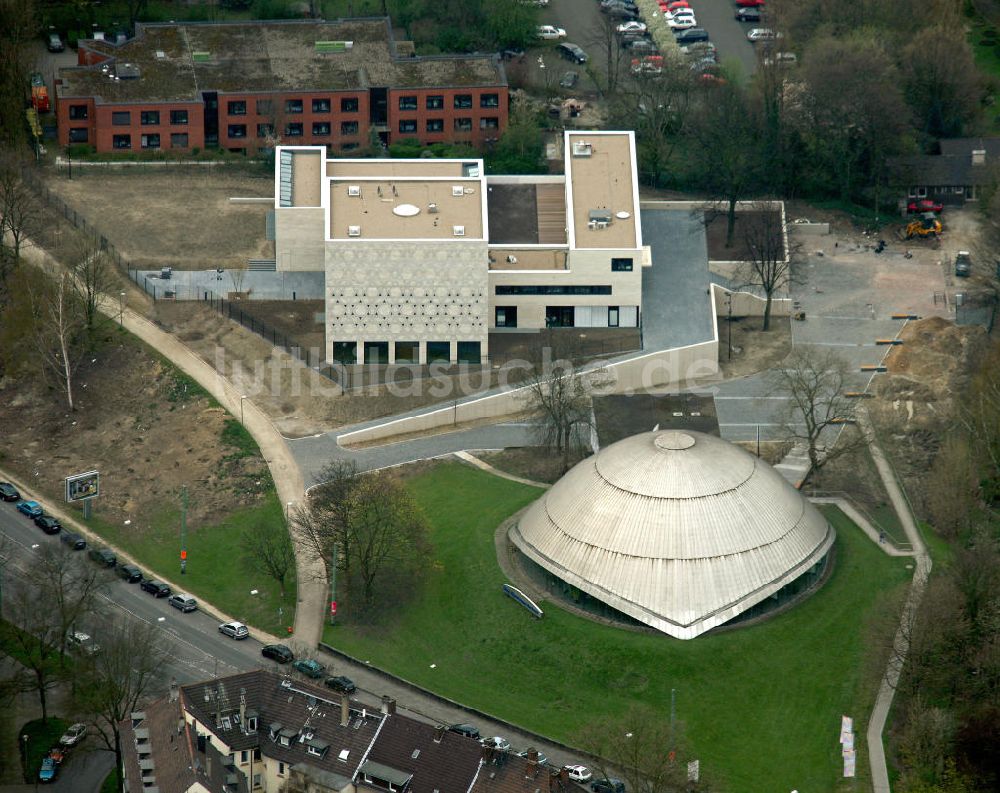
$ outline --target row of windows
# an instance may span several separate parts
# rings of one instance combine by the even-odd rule
[[[612,295],[612,287],[608,285],[497,285],[495,289],[495,295]]]
[[[161,145],[161,135],[156,133],[140,135],[140,148],[145,149],[159,149]],[[113,148],[119,150],[127,150],[132,149],[133,136],[129,134],[117,134],[113,136]],[[171,133],[170,138],[171,148],[189,148],[189,137],[187,133]],[[70,138],[71,142],[86,142],[85,137],[82,141],[74,139],[74,133],[81,132],[86,132],[86,130],[70,130]]]
[[[140,111],[140,124],[154,126],[160,124],[161,111]],[[131,111],[114,111],[112,115],[112,124],[116,126],[129,126],[131,122]],[[170,110],[169,115],[171,125],[188,125],[188,110]],[[86,105],[75,105],[70,107],[70,119],[87,119]],[[74,115],[74,111],[80,112],[82,108],[82,115]]]
[[[230,139],[246,138],[248,133],[248,125],[238,124],[230,124],[227,129],[227,134]],[[305,124],[296,122],[285,124],[284,133],[286,137],[299,137],[304,136]],[[313,136],[327,136],[331,134],[331,124],[327,122],[314,122],[311,127]],[[340,123],[340,134],[346,136],[357,135],[359,130],[359,123],[355,121]],[[274,128],[273,124],[256,124],[256,133],[258,138],[264,138],[273,135]]]
[[[418,97],[414,95],[399,96],[398,107],[400,111],[414,111],[418,109]],[[479,95],[480,108],[499,108],[499,93],[489,93]],[[473,96],[469,94],[458,94],[453,97],[453,108],[458,109],[468,109],[473,107]],[[425,110],[444,109],[444,95],[427,95],[425,99]]]
[[[227,113],[231,116],[247,115],[247,100],[232,100],[227,102]],[[340,98],[340,113],[359,113],[359,99],[356,97]],[[312,113],[325,113],[331,111],[332,104],[330,98],[313,98],[311,102]],[[274,111],[274,103],[269,98],[255,101],[255,107],[257,115],[271,115]],[[290,99],[285,101],[285,112],[295,114],[304,113],[304,99]]]
[[[473,120],[469,118],[456,118],[452,124],[455,131],[465,132],[473,130]],[[425,123],[426,133],[444,132],[444,119],[428,119]],[[495,117],[480,118],[479,129],[484,130],[498,130],[500,121]],[[400,133],[417,133],[418,120],[401,120],[398,128]]]

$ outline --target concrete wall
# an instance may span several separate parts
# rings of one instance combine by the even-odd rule
[[[323,237],[324,233],[325,210],[321,207],[314,208],[276,208],[275,213],[275,256],[278,270],[295,271],[324,271],[326,266],[325,261],[326,244]]]
[[[732,292],[732,316],[763,316],[766,304],[766,299],[746,292]],[[712,284],[713,300],[716,316],[727,316],[729,311],[727,298],[728,290],[716,284]],[[773,298],[771,311],[772,317],[789,316],[792,312],[793,301],[789,298]]]

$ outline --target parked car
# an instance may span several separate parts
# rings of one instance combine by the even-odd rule
[[[110,549],[104,548],[91,548],[88,552],[89,557],[93,560],[106,567],[115,567],[117,563],[116,555]]]
[[[637,8],[627,5],[614,5],[606,8],[602,8],[601,11],[611,17],[629,20],[630,19],[635,19],[639,16],[639,12]]]
[[[792,52],[776,52],[772,54],[768,54],[762,59],[765,66],[775,65],[780,66],[794,66],[797,62],[797,55]]]
[[[59,740],[61,746],[72,747],[80,743],[87,733],[87,725],[83,723],[75,723],[68,728]]]
[[[762,15],[760,9],[757,7],[746,7],[742,8],[738,8],[735,14],[735,19],[740,22],[757,22],[761,21]]]
[[[546,755],[541,751],[535,750],[537,754],[537,762],[542,765],[548,765],[548,759]],[[517,756],[524,758],[528,758],[528,754],[531,749],[529,748],[517,753]]]
[[[264,646],[261,651],[262,656],[282,664],[290,662],[294,660],[294,654],[287,646],[280,644],[270,644]]]
[[[8,502],[14,502],[20,500],[20,495],[18,490],[11,483],[5,482],[0,482],[0,500]]]
[[[561,77],[559,84],[562,89],[571,89],[575,87],[579,78],[579,73],[570,69]]]
[[[566,37],[566,30],[550,25],[541,25],[537,27],[537,36],[542,39],[549,40],[560,39]]]
[[[49,52],[54,53],[62,52],[65,50],[65,46],[61,38],[58,33],[53,32],[49,34],[48,39],[47,48]]]
[[[34,523],[46,533],[52,535],[59,533],[61,529],[61,525],[56,518],[43,514],[34,518]]]
[[[65,753],[63,747],[57,746],[50,749],[48,756],[50,758],[55,762],[57,766],[62,764],[65,757]]]
[[[741,7],[755,7],[753,8],[761,7],[765,5],[765,0],[736,0],[736,6]]]
[[[101,650],[100,645],[93,641],[89,634],[79,631],[71,631],[67,637],[67,642],[70,649],[91,655],[97,654]]]
[[[141,589],[153,595],[157,598],[169,597],[171,593],[170,587],[164,583],[154,579],[144,580],[141,584]]]
[[[778,37],[778,34],[769,28],[753,28],[747,32],[747,39],[752,42],[761,41],[771,41]]]
[[[184,613],[193,612],[198,608],[196,599],[188,594],[180,593],[174,593],[168,600],[169,605],[180,610]]]
[[[632,52],[639,53],[647,53],[654,54],[659,51],[657,45],[651,39],[645,38],[639,38],[625,43],[624,46]]]
[[[141,570],[137,567],[132,565],[119,565],[116,571],[117,575],[128,583],[138,583],[142,581],[144,577]]]
[[[484,746],[490,747],[502,751],[510,751],[510,742],[506,739],[500,736],[494,736],[487,738],[481,738],[480,743]]]
[[[644,23],[636,21],[630,21],[619,24],[616,28],[616,32],[620,34],[633,33],[643,34],[647,32],[647,27]]]
[[[81,535],[71,532],[63,532],[60,537],[61,541],[71,548],[73,550],[82,550],[86,548],[86,541]]]
[[[479,729],[473,725],[464,723],[455,724],[448,727],[448,731],[470,738],[478,740],[481,737]]]
[[[711,41],[700,41],[681,47],[681,52],[691,58],[700,58],[708,56],[712,56],[715,60],[719,60],[716,46]]]
[[[567,771],[569,779],[576,782],[585,783],[591,780],[592,774],[588,768],[582,765],[568,765],[564,767]]]
[[[591,781],[590,788],[595,793],[625,793],[625,785],[622,780],[615,778],[604,778]]]
[[[220,624],[218,628],[219,632],[236,640],[246,639],[249,635],[249,631],[245,625],[237,621]]]
[[[604,13],[609,13],[613,9],[621,10],[631,14],[638,14],[638,6],[630,0],[605,0],[601,3],[600,10]]]
[[[21,501],[16,505],[16,509],[23,514],[29,517],[34,518],[43,514],[43,509],[38,502],[31,500],[24,500],[26,501]]]
[[[697,27],[697,22],[694,16],[683,16],[678,18],[670,19],[667,22],[668,26],[674,31],[690,29]]]
[[[56,762],[50,757],[46,757],[42,761],[38,776],[39,782],[46,783],[54,781],[57,771]]]
[[[911,214],[917,213],[930,212],[941,213],[944,208],[943,203],[937,202],[930,199],[913,199],[908,202],[907,207],[907,212]]]
[[[684,30],[674,30],[675,39],[678,44],[689,44],[697,42],[705,42],[709,40],[709,35],[706,29],[698,27],[694,27]]]
[[[587,62],[588,58],[587,54],[578,45],[570,43],[562,43],[557,46],[557,50],[562,57],[579,64],[583,64]]]
[[[324,675],[325,671],[325,666],[312,659],[298,659],[293,662],[292,666],[295,670],[300,672],[310,678],[318,679]]]
[[[326,686],[340,693],[348,695],[353,694],[357,689],[355,683],[345,675],[328,677],[324,682]]]
[[[956,256],[955,265],[955,277],[969,277],[971,274],[971,256],[969,251],[959,251]]]

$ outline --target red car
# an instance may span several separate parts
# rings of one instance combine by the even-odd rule
[[[687,0],[675,0],[672,2],[668,2],[668,0],[658,0],[658,4],[661,10],[665,12],[668,11],[673,11],[682,8],[690,8],[691,6]]]
[[[943,211],[943,204],[929,199],[910,200],[907,206],[908,213],[917,213],[930,212],[939,213]]]
[[[761,7],[765,5],[765,0],[736,0],[736,6],[741,7],[750,8]]]

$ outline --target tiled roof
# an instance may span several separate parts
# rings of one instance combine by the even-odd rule
[[[964,186],[989,184],[993,177],[994,165],[1000,161],[1000,137],[988,138],[968,138],[946,139],[939,142],[941,153],[936,155],[914,155],[889,158],[888,163],[890,179],[895,185],[916,186]],[[974,165],[972,159],[972,151],[985,151],[985,164]]]
[[[506,84],[505,72],[496,54],[422,57],[400,57],[387,19],[348,19],[335,21],[311,20],[241,23],[138,24],[136,37],[119,45],[104,41],[82,41],[81,49],[108,58],[107,64],[59,69],[59,97],[99,96],[107,103],[200,101],[203,90],[236,93],[355,90],[379,87],[489,86]],[[350,41],[350,50],[339,46]]]
[[[178,730],[181,714],[179,702],[162,699],[147,706],[142,713],[142,719],[128,719],[122,723],[122,747],[129,793],[145,793],[142,777],[142,765],[148,765],[152,759],[151,773],[157,786],[162,792],[186,790],[200,778],[193,767],[193,748],[190,742],[191,737],[186,729]],[[137,735],[145,739],[143,744],[137,744]],[[144,759],[140,762],[140,751]]]

